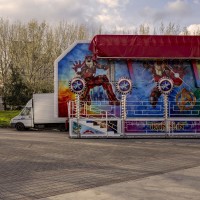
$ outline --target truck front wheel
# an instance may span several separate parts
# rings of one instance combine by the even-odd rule
[[[23,123],[17,123],[15,126],[15,128],[19,131],[24,131],[25,129],[25,127]]]

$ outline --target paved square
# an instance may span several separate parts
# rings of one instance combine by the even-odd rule
[[[136,180],[146,177],[163,174],[167,172],[173,172],[182,169],[187,169],[200,166],[200,139],[69,139],[67,134],[50,131],[34,131],[20,132],[10,129],[0,129],[0,199],[5,200],[33,200],[76,191],[127,181]]]

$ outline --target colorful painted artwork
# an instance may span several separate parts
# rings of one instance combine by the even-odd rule
[[[125,124],[125,133],[126,135],[147,134],[163,134],[167,133],[170,134],[189,133],[196,133],[200,132],[200,125],[199,121],[170,121],[167,128],[165,121],[126,121]]]
[[[194,60],[193,62],[192,60],[192,64],[194,75],[194,76],[196,83],[196,87],[199,88],[200,86],[200,61],[198,61]]]
[[[67,102],[75,100],[75,94],[69,89],[69,81],[76,77],[79,77],[85,80],[86,85],[86,89],[80,97],[81,101],[87,102],[87,106],[81,108],[81,111],[88,109],[88,113],[91,115],[105,116],[105,110],[107,115],[111,114],[115,117],[121,117],[121,111],[120,104],[122,96],[116,87],[117,81],[124,77],[132,81],[132,91],[127,95],[126,112],[127,119],[133,119],[136,121],[130,125],[127,124],[128,130],[132,129],[141,132],[155,132],[157,131],[148,127],[152,127],[148,124],[138,125],[137,118],[158,118],[158,122],[163,120],[164,112],[164,98],[162,92],[159,90],[158,83],[161,78],[166,78],[172,80],[173,89],[168,96],[168,117],[177,118],[185,117],[192,118],[196,118],[200,117],[200,91],[199,86],[200,82],[199,63],[191,62],[187,60],[141,60],[109,59],[95,59],[92,54],[88,49],[89,43],[78,43],[73,48],[60,58],[57,65],[58,75],[57,79],[58,105],[58,117],[68,117],[68,109]],[[102,111],[100,111],[102,104],[105,108],[104,102],[107,106],[111,106],[107,110],[102,107]],[[162,129],[158,130],[162,132]]]
[[[90,136],[95,135],[99,135],[99,136],[108,134],[111,135],[119,134],[117,132],[117,121],[110,121],[112,120],[105,122],[107,121],[97,120],[93,121],[87,120],[86,122],[80,121],[79,122],[75,121],[72,122],[72,131],[73,135],[77,136],[78,135],[88,135]]]
[[[68,115],[68,111],[67,102],[75,100],[75,94],[70,90],[69,85],[69,81],[76,76],[75,72],[73,68],[75,62],[80,60],[84,60],[84,59],[86,55],[90,55],[91,53],[88,49],[88,43],[79,43],[74,46],[73,47],[70,51],[64,52],[64,55],[60,58],[62,59],[58,59],[58,62],[56,66],[57,70],[56,79],[57,77],[57,83],[55,83],[55,87],[57,91],[58,97],[58,113],[57,113],[59,117],[67,117]]]
[[[114,103],[119,104],[119,100],[121,99],[121,95],[115,90],[115,83],[122,77],[127,77],[131,79],[133,83],[133,92],[127,96],[127,101],[133,102],[132,104],[135,112],[128,112],[128,117],[143,117],[155,113],[154,116],[159,116],[163,111],[162,106],[163,98],[157,86],[158,80],[163,77],[169,77],[173,80],[174,88],[171,94],[169,95],[170,113],[173,117],[179,116],[179,114],[186,116],[199,116],[198,110],[198,104],[197,102],[200,97],[198,94],[199,90],[195,85],[196,84],[192,64],[188,61],[184,61],[180,62],[176,61],[132,61],[131,66],[127,64],[126,60],[116,60],[111,62],[107,60],[93,60],[91,53],[88,49],[88,43],[81,44],[78,44],[58,62],[58,90],[59,116],[62,117],[67,116],[66,102],[75,99],[75,95],[70,90],[68,85],[70,80],[75,77],[78,76],[82,77],[87,82],[87,88],[81,98],[83,101],[110,101],[110,104]]]
[[[125,124],[125,132],[127,135],[132,134],[139,134],[143,133],[145,134],[154,133],[161,134],[159,133],[164,133],[166,129],[165,126],[165,122],[163,121],[132,121],[126,121]]]

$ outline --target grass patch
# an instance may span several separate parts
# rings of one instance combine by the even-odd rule
[[[21,112],[17,110],[14,110],[10,111],[0,111],[0,127],[9,127],[10,125],[10,120],[14,117],[20,113]]]

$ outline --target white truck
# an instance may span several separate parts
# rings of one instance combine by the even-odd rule
[[[33,94],[33,98],[30,100],[28,102],[19,115],[11,119],[11,126],[16,128],[18,131],[22,131],[26,129],[33,128],[56,128],[62,131],[66,130],[65,129],[66,118],[61,118],[55,117],[54,112],[54,93],[45,93],[41,94]]]

